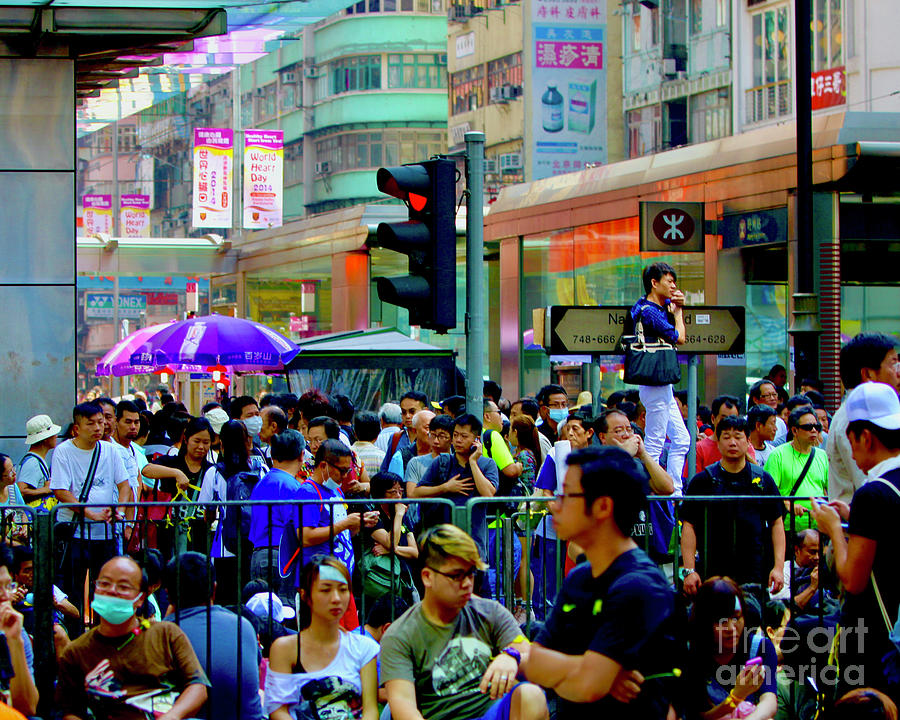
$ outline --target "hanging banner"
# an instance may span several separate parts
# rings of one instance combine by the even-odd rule
[[[193,189],[192,226],[199,227],[228,228],[232,226],[233,129],[194,128],[193,166]]]
[[[87,236],[99,233],[113,234],[112,195],[84,195],[83,200],[83,225]]]
[[[283,197],[283,130],[245,130],[244,134],[243,179],[243,228],[254,229],[280,227],[282,223]]]
[[[580,170],[586,167],[607,162],[606,89],[606,71],[604,53],[606,29],[606,2],[602,0],[530,0],[531,29],[528,56],[531,67],[530,109],[526,109],[526,120],[530,125],[528,154],[530,158],[530,179],[535,180]]]
[[[811,84],[812,111],[846,104],[846,76],[844,66],[811,73]]]
[[[120,226],[123,237],[150,237],[150,199],[149,195],[133,194],[121,195],[120,204]]]

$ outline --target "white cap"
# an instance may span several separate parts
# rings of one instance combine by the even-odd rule
[[[225,410],[221,408],[213,408],[207,412],[204,416],[210,423],[213,430],[217,435],[221,433],[222,426],[229,420],[229,416]]]
[[[887,430],[895,430],[900,429],[900,399],[895,389],[888,384],[877,382],[864,382],[851,391],[847,398],[846,403],[848,422],[864,420]]]
[[[246,604],[247,609],[258,617],[265,619],[271,614],[272,619],[278,622],[295,617],[295,612],[290,606],[284,606],[279,597],[273,593],[269,592],[261,592],[252,596]]]
[[[58,435],[61,430],[60,426],[54,424],[48,415],[38,415],[29,419],[26,423],[26,435],[25,444],[30,446],[55,435]]]

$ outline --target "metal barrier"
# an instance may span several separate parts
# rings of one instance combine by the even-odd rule
[[[85,580],[67,575],[58,554],[68,548],[71,552],[95,532],[97,542],[111,541],[129,525],[118,520],[98,534],[80,511],[67,529],[64,518],[74,509],[110,509],[112,514],[134,508],[137,519],[131,522],[131,533],[141,539],[131,550],[143,551],[153,540],[152,526],[165,531],[169,545],[166,552],[171,554],[191,547],[212,558],[217,574],[216,603],[240,609],[244,580],[260,573],[260,565],[252,569],[254,550],[247,541],[238,545],[233,557],[216,557],[214,527],[222,527],[222,515],[248,508],[265,508],[268,535],[265,548],[269,557],[262,574],[270,588],[296,603],[295,583],[283,584],[275,561],[281,532],[273,530],[285,507],[302,522],[304,507],[319,505],[319,527],[330,528],[324,549],[334,553],[347,538],[335,529],[345,515],[404,504],[418,507],[422,515],[439,515],[441,521],[450,521],[472,534],[480,535],[483,524],[488,562],[493,571],[485,585],[487,593],[514,611],[519,600],[526,612],[525,627],[531,633],[533,621],[544,618],[563,579],[565,544],[548,533],[551,516],[543,513],[552,497],[476,497],[461,506],[446,498],[408,499],[311,499],[274,501],[221,501],[209,503],[133,503],[122,505],[58,505],[48,514],[35,514],[32,508],[0,508],[0,530],[7,511],[22,510],[28,514],[34,552],[35,676],[43,701],[52,698],[55,673],[52,588],[54,581],[75,589],[72,601],[82,611],[93,590],[93,575],[101,561],[85,562]],[[755,495],[751,496],[649,497],[647,509],[671,507],[675,537],[665,546],[673,552],[654,555],[666,570],[671,563],[673,581],[678,587],[679,543],[679,517],[685,504],[703,503],[703,527],[708,530],[710,514],[721,503],[786,502],[792,510],[796,499]],[[367,579],[362,555],[371,539],[362,531],[351,540],[355,564],[353,581],[360,623],[364,622],[372,600],[362,591]],[[526,567],[517,598],[515,558],[517,544],[521,550],[520,566]],[[403,592],[395,573],[391,572],[389,593],[392,598]],[[213,656],[213,635],[208,630],[206,653],[207,671]],[[791,511],[786,526],[787,550],[797,517]],[[648,529],[640,539],[645,549],[652,550],[653,539]],[[120,545],[105,547],[110,556],[125,549]],[[393,533],[389,532],[391,557],[396,556]],[[242,666],[241,650],[238,642],[237,668]],[[61,540],[70,531],[75,536],[66,543]],[[651,515],[644,518],[647,529],[651,523]],[[416,581],[415,563],[409,563]],[[794,610],[793,592],[788,604]],[[708,548],[700,548],[701,559]],[[534,581],[529,571],[537,571]]]

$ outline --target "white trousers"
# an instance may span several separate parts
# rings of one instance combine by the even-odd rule
[[[675,495],[681,496],[683,485],[682,476],[685,460],[690,447],[690,437],[674,396],[672,385],[663,386],[640,386],[639,390],[641,402],[646,410],[645,439],[645,447],[649,455],[658,463],[667,435],[670,441],[666,469],[673,480],[675,487]]]

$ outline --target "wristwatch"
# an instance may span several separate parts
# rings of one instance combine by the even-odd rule
[[[501,653],[505,653],[516,661],[517,665],[521,665],[521,655],[519,651],[511,647],[507,647],[503,649],[502,648]]]
[[[681,568],[679,572],[679,578],[683,581],[688,577],[697,571],[693,568]]]

